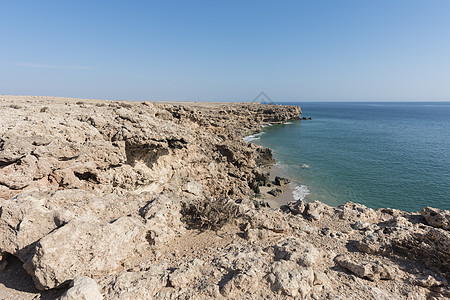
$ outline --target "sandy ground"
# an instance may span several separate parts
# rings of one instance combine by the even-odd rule
[[[271,173],[269,178],[272,183],[271,187],[264,186],[260,187],[262,198],[265,201],[269,204],[271,208],[278,208],[283,205],[290,201],[294,200],[293,196],[293,192],[297,184],[291,182],[287,185],[281,186],[275,185],[275,177],[277,176],[286,178],[290,179],[283,169],[281,169],[279,165],[276,164],[267,170]],[[282,193],[276,197],[267,193],[271,190],[276,188],[281,189]]]

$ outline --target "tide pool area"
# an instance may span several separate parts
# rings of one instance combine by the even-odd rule
[[[318,200],[334,206],[350,201],[360,203],[372,208],[389,207],[409,211],[417,211],[424,207],[429,206],[450,210],[450,102],[417,102],[411,103],[387,102],[360,103],[284,103],[300,105],[304,116],[313,118],[310,120],[292,121],[282,124],[264,127],[261,133],[247,138],[250,141],[272,149],[278,164],[283,170],[298,185],[294,192],[297,199],[303,198],[307,201]]]

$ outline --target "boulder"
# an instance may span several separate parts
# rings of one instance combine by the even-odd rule
[[[259,283],[262,277],[261,271],[257,269],[250,269],[250,270],[231,273],[232,277],[220,288],[220,293],[224,296],[231,298],[240,298],[239,296],[248,292],[251,294],[258,289]]]
[[[316,200],[317,201],[311,202],[306,204],[306,207],[304,211],[309,219],[312,220],[319,220],[325,215],[331,215],[333,209],[329,206],[321,202]]]
[[[277,189],[273,189],[267,192],[269,194],[275,197],[276,197],[282,193],[283,191],[281,189],[275,188]]]
[[[59,300],[103,300],[103,297],[97,284],[94,280],[88,277],[84,276],[76,276],[70,284],[70,288],[62,296],[57,299]]]
[[[197,279],[202,276],[201,270],[204,263],[201,259],[195,259],[187,263],[186,263],[173,271],[169,276],[169,281],[171,285],[175,288],[185,288],[190,286]]]
[[[16,163],[6,164],[1,168],[0,177],[0,184],[14,190],[19,190],[24,188],[28,186],[32,182],[35,177],[37,169],[37,160],[35,156],[30,154],[14,162]]]
[[[282,186],[290,183],[290,180],[289,179],[277,176],[275,178],[275,184],[279,186]]]
[[[441,210],[436,208],[426,207],[420,211],[421,214],[425,219],[428,224],[434,227],[441,228],[448,230],[450,230],[450,210]]]
[[[14,163],[18,161],[23,158],[31,152],[32,148],[32,144],[29,140],[19,136],[12,134],[5,134],[0,136],[0,168]]]
[[[135,253],[144,242],[145,227],[140,219],[133,217],[122,217],[111,223],[101,223],[89,221],[72,221],[47,235],[38,242],[34,250],[34,254],[23,264],[26,271],[32,276],[37,288],[42,290],[58,287],[77,276],[103,276],[108,275],[117,270],[122,262]]]
[[[296,201],[291,201],[281,207],[282,210],[287,211],[295,215],[302,214],[305,210],[306,206],[303,200],[294,200]]]
[[[394,239],[390,242],[391,246],[396,253],[407,257],[410,259],[414,259],[423,261],[430,268],[448,276],[450,276],[450,235],[449,231],[439,228],[430,227],[428,230],[413,230],[407,231],[398,238]]]
[[[9,200],[4,200],[0,199],[0,237],[0,252],[6,252],[15,255],[24,260],[26,255],[24,252],[25,247],[37,241],[59,226],[63,225],[63,214],[50,210],[47,206],[46,198],[48,195],[44,193],[23,193]]]
[[[164,287],[167,285],[168,279],[167,264],[157,264],[152,266],[149,270],[134,272],[123,272],[111,277],[111,279],[107,284],[105,288],[105,300],[120,300],[149,299],[154,299],[155,295]]]
[[[321,262],[322,258],[323,260],[324,253],[309,243],[302,240],[298,238],[292,237],[288,237],[281,242],[276,245],[272,247],[274,252],[274,260],[287,260],[296,262],[299,265],[303,267],[311,267]]]
[[[384,264],[378,260],[374,261],[367,260],[353,259],[345,255],[337,255],[334,260],[341,267],[350,271],[356,275],[362,278],[366,278],[373,281],[380,279],[395,279],[399,272],[398,268],[391,265]]]
[[[270,285],[271,289],[275,292],[302,299],[306,298],[310,293],[314,280],[314,271],[310,268],[302,268],[292,261],[281,260],[273,264],[269,274],[267,275],[267,279]]]
[[[170,197],[164,195],[160,195],[156,197],[141,209],[141,215],[146,221],[145,227],[146,225],[147,234],[146,238],[151,245],[157,248],[174,238],[178,234],[183,233],[185,229],[184,225],[181,221],[181,212],[180,214],[181,206],[180,201],[174,196]]]
[[[244,231],[244,238],[249,241],[252,242],[268,239],[268,238],[276,236],[276,233],[272,231],[264,229],[254,229],[250,228]]]
[[[262,229],[266,229],[277,233],[286,232],[290,230],[290,226],[286,219],[284,214],[280,211],[253,210],[249,210],[245,215],[245,217],[248,221],[251,228]]]

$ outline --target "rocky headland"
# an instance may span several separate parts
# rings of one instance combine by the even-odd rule
[[[264,105],[255,103],[183,103],[110,101],[46,97],[0,96],[0,299],[390,299],[448,299],[450,295],[450,212],[431,208],[412,213],[389,208],[373,209],[352,202],[335,208],[319,202],[292,201],[275,210],[264,205],[264,195],[270,182],[267,167],[274,163],[270,150],[244,141],[243,136],[260,131],[262,125],[302,118],[300,108],[295,106]]]

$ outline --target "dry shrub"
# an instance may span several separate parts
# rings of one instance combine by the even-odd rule
[[[183,203],[181,212],[183,216],[183,221],[193,227],[217,230],[224,226],[226,224],[231,222],[241,215],[239,207],[235,202],[227,199],[207,199],[200,199],[187,203]]]

